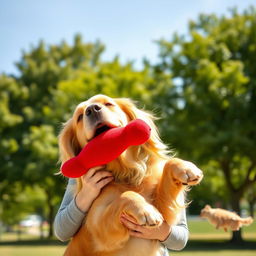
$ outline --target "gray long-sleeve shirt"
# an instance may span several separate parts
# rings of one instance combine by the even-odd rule
[[[79,209],[76,204],[73,191],[74,191],[74,187],[76,183],[76,179],[69,179],[69,181],[60,207],[55,218],[54,225],[55,234],[59,240],[64,241],[68,240],[77,232],[81,225],[84,218],[85,218],[86,214]],[[188,236],[189,234],[187,226],[186,215],[185,209],[183,209],[181,213],[179,222],[174,226],[172,226],[171,232],[166,240],[161,243],[166,247],[171,250],[182,250],[185,246],[188,240]],[[164,255],[169,255],[167,249]]]

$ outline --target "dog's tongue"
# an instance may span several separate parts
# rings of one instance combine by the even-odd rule
[[[114,160],[115,159],[130,146],[135,145],[140,145],[146,142],[150,137],[150,133],[151,129],[143,120],[138,119],[131,122],[125,127],[113,128],[102,133],[97,136],[87,144],[77,156],[72,158],[64,163],[61,169],[64,176],[72,178],[76,178],[81,176],[85,174],[90,168],[106,164]]]
[[[115,127],[111,127],[107,125],[102,125],[101,127],[97,128],[95,133],[94,138],[103,133]]]

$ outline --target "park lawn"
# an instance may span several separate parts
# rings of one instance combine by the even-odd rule
[[[230,240],[232,235],[232,233],[230,232],[226,232],[222,229],[218,230],[206,220],[202,220],[198,218],[199,219],[188,220],[188,225],[190,232],[190,240]],[[254,222],[254,223],[247,227],[246,226],[242,228],[242,235],[245,240],[255,240],[256,243],[256,222]]]
[[[60,247],[61,246],[19,246],[15,247],[7,246],[1,246],[0,249],[0,255],[3,256],[54,256],[58,256],[63,255],[65,248],[64,246]],[[209,250],[187,251],[183,250],[185,251],[177,252],[171,252],[170,255],[175,256],[189,256],[193,253],[193,256],[205,256],[203,255],[212,256],[216,256],[216,252],[219,256],[241,256],[241,254],[244,256],[255,256],[256,252],[255,250],[219,250],[217,251],[213,250],[213,251]]]
[[[256,223],[253,223],[251,226],[243,228],[243,237],[248,242],[241,246],[234,246],[226,243],[231,238],[231,233],[220,230],[217,230],[207,222],[199,219],[194,220],[189,220],[188,223],[190,231],[190,239],[185,249],[179,252],[171,252],[170,255],[175,256],[188,256],[192,254],[195,256],[216,256],[217,253],[220,256],[252,256],[256,255]],[[41,256],[58,256],[63,255],[66,245],[56,241],[46,242],[48,241],[41,242],[38,240],[26,240],[32,237],[23,235],[21,237],[24,241],[11,242],[16,239],[16,235],[12,234],[5,234],[2,238],[0,244],[0,256],[30,256],[34,255]]]
[[[0,246],[0,255],[3,256],[49,256],[58,256],[63,255],[65,248],[64,246],[54,246],[50,245],[38,246],[31,246],[27,245],[29,246]]]
[[[170,255],[175,256],[189,256],[192,254],[195,256],[207,255],[208,256],[216,256],[216,254],[222,256],[251,256],[256,255],[256,225],[255,221],[251,226],[242,228],[242,236],[246,242],[242,245],[235,246],[227,243],[231,239],[232,233],[230,232],[226,232],[222,230],[218,230],[213,226],[206,221],[199,219],[194,219],[192,220],[188,220],[188,224],[190,232],[190,238],[186,247],[184,250],[177,252],[171,252]]]

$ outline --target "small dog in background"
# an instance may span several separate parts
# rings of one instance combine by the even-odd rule
[[[201,212],[200,217],[208,219],[208,221],[212,224],[216,226],[216,229],[222,228],[226,231],[229,229],[233,231],[237,231],[244,225],[248,226],[248,225],[252,224],[253,220],[253,218],[252,217],[242,218],[240,216],[233,212],[226,210],[218,208],[212,208],[211,206],[207,205],[201,210]]]

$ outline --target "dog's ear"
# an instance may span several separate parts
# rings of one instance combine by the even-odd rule
[[[114,100],[125,113],[130,120],[128,121],[131,121],[135,119],[139,118],[139,109],[138,109],[133,101],[127,98],[115,98]]]
[[[118,98],[114,99],[119,106],[124,112],[127,116],[130,122],[131,121],[135,119],[140,119],[146,122],[151,128],[151,134],[150,138],[147,143],[145,143],[142,147],[147,151],[156,155],[161,158],[166,159],[168,159],[168,156],[170,152],[167,148],[167,146],[163,144],[159,136],[158,130],[154,122],[157,118],[155,118],[153,114],[147,111],[139,109],[132,100],[125,98]]]
[[[130,122],[131,121],[136,119],[140,119],[144,121],[152,128],[153,128],[154,124],[154,120],[156,119],[153,115],[153,114],[147,111],[139,109],[136,105],[131,99],[125,98],[116,98],[114,99],[119,106],[124,112],[127,116]]]
[[[60,159],[59,159],[62,164],[69,159],[75,156],[79,153],[81,149],[78,142],[73,126],[73,122],[71,118],[70,120],[66,122],[63,126],[63,128],[59,135],[59,149]]]

